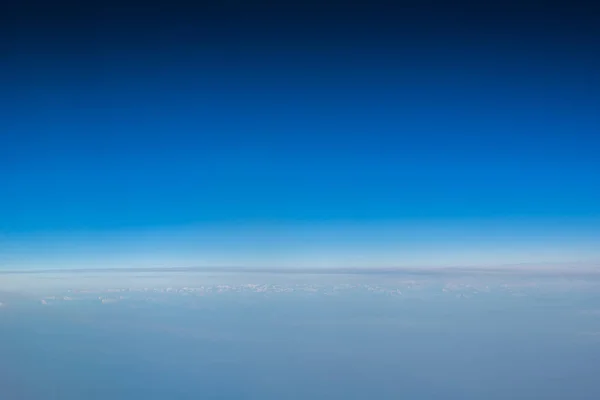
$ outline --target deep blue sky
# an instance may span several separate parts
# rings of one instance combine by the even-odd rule
[[[115,10],[106,4],[101,8],[91,6],[21,9],[13,6],[3,24],[2,94],[0,104],[0,233],[9,240],[40,234],[68,234],[166,228],[185,225],[256,224],[397,224],[451,220],[459,228],[462,220],[566,220],[589,221],[600,216],[600,119],[599,38],[594,9],[493,9],[347,8],[240,7],[207,10],[124,6]]]

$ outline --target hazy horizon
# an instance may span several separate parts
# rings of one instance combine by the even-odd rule
[[[221,223],[140,229],[30,232],[5,234],[0,240],[0,270],[12,269],[200,267],[339,268],[453,267],[459,266],[482,267],[522,264],[575,264],[600,262],[600,224],[594,219],[555,218],[551,219],[505,219],[471,219],[423,221],[342,223],[322,222],[289,223],[284,221],[274,224],[239,224]]]

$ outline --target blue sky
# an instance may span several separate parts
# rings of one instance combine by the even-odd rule
[[[438,252],[441,260],[445,250],[453,247],[459,260],[485,261],[485,245],[511,253],[510,258],[489,254],[497,259],[550,261],[567,258],[597,258],[600,254],[589,249],[600,243],[600,190],[598,81],[592,67],[597,60],[577,37],[527,37],[516,42],[491,35],[424,36],[410,41],[394,33],[385,40],[371,35],[330,35],[323,41],[296,32],[284,41],[255,31],[246,42],[229,39],[197,47],[178,30],[152,47],[142,40],[120,41],[108,35],[93,42],[86,36],[45,43],[35,31],[14,46],[4,71],[11,81],[1,101],[0,192],[0,239],[6,255],[19,242],[19,267],[44,264],[42,247],[52,245],[55,265],[76,257],[67,250],[86,237],[94,251],[77,257],[99,260],[117,238],[126,235],[129,239],[119,245],[131,260],[153,257],[154,248],[169,254],[195,253],[190,263],[198,262],[198,248],[210,253],[205,259],[233,263],[248,256],[240,248],[252,247],[252,237],[262,235],[254,258],[291,259],[300,254],[347,260],[358,247],[364,263],[387,251],[394,263],[414,263]],[[445,234],[407,236],[406,231],[442,226]],[[138,238],[150,232],[159,238],[151,248],[137,249]],[[172,238],[175,232],[192,239],[185,251]],[[298,237],[275,249],[282,231],[291,237]],[[349,226],[363,235],[337,235]],[[306,237],[320,237],[318,246],[306,245]],[[208,241],[212,229],[221,244]],[[543,253],[544,236],[553,251]],[[477,225],[478,233],[460,236]],[[11,268],[12,255],[0,267]],[[411,248],[412,255],[397,249]]]

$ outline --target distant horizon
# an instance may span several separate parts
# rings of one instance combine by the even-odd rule
[[[481,266],[416,266],[375,267],[370,268],[358,267],[265,267],[221,266],[175,266],[133,267],[77,268],[61,268],[45,269],[41,268],[19,269],[0,269],[0,275],[7,274],[33,274],[38,273],[42,274],[61,273],[108,273],[113,272],[117,273],[154,272],[227,273],[307,274],[357,274],[362,275],[391,274],[413,274],[446,273],[453,274],[457,273],[510,274],[532,273],[565,275],[585,273],[600,273],[600,262],[582,262],[558,263],[534,263],[500,264]]]
[[[294,222],[225,224],[221,223],[149,228],[132,228],[116,230],[60,231],[39,233],[7,234],[0,238],[0,270],[13,269],[64,269],[186,267],[303,268],[330,268],[483,267],[542,264],[551,265],[593,263],[600,262],[600,223],[595,219],[506,219],[482,219],[349,222]]]

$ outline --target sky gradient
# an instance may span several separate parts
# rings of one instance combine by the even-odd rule
[[[540,10],[526,5],[473,6],[463,9],[335,5],[242,5],[187,9],[148,3],[142,9],[128,2],[118,5],[9,7],[2,22],[2,95],[0,99],[0,269],[67,266],[204,264],[235,265],[440,265],[539,262],[600,261],[600,91],[597,12],[573,6]]]

